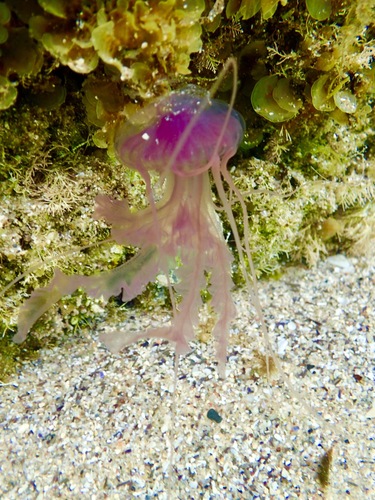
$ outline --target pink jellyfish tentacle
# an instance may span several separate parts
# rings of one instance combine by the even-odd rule
[[[248,292],[259,319],[261,332],[264,340],[267,351],[267,356],[266,360],[267,366],[267,372],[269,372],[269,361],[268,357],[272,358],[280,373],[283,373],[280,363],[272,348],[269,334],[264,316],[262,307],[259,300],[258,288],[256,272],[249,243],[250,239],[250,230],[247,210],[243,197],[226,168],[226,163],[232,155],[229,151],[227,157],[222,159],[222,168],[216,168],[212,169],[214,179],[222,205],[229,221],[235,242],[239,257],[240,264]],[[229,188],[230,192],[235,194],[236,199],[240,204],[243,216],[244,232],[243,238],[244,246],[244,250],[243,248],[231,207],[226,195],[222,180],[223,178]],[[248,265],[245,261],[245,253],[246,255]],[[247,266],[249,267],[250,275],[247,271]]]

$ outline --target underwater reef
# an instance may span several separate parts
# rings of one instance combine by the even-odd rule
[[[115,324],[130,312],[118,299],[112,298],[107,306],[99,299],[93,300],[79,290],[50,309],[37,323],[29,346],[15,346],[11,340],[16,331],[18,308],[34,289],[47,284],[56,265],[66,274],[88,275],[103,269],[114,269],[134,255],[135,248],[112,243],[90,246],[109,237],[110,230],[103,220],[93,220],[94,198],[100,194],[126,200],[137,211],[147,206],[144,183],[138,172],[123,167],[115,155],[114,139],[117,124],[142,111],[150,102],[192,84],[210,90],[229,55],[237,58],[239,82],[235,108],[242,115],[246,128],[239,150],[228,166],[231,176],[245,199],[251,233],[249,243],[259,275],[277,275],[287,263],[313,264],[331,253],[367,254],[375,245],[375,148],[374,144],[375,44],[375,1],[307,0],[303,2],[281,0],[231,0],[227,2],[195,0],[120,0],[114,1],[10,0],[0,3],[0,285],[2,289],[23,273],[28,273],[0,298],[1,330],[0,359],[0,380],[12,372],[12,362],[27,358],[25,351],[36,350],[64,334],[75,333],[104,319]],[[169,304],[167,289],[159,280],[132,304],[145,309]],[[217,97],[228,102],[233,82],[229,74],[218,90]],[[243,228],[241,206],[234,201],[232,207],[240,232]],[[224,234],[236,255],[230,224],[223,218]],[[87,249],[58,259],[59,255],[80,247]],[[242,279],[234,263],[234,282],[240,284]],[[220,202],[214,191],[214,203]]]

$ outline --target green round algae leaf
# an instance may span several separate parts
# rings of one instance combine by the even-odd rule
[[[15,86],[4,76],[0,76],[0,110],[4,110],[9,108],[15,101],[17,97],[17,90]]]
[[[85,74],[89,73],[97,67],[99,59],[97,54],[93,47],[83,48],[71,39],[62,33],[55,33],[55,34],[47,32],[41,35],[41,40],[46,50],[59,60],[62,64],[66,65],[76,73]],[[33,26],[34,29],[43,28],[43,24],[38,25],[36,22]]]
[[[261,2],[261,6],[263,19],[267,20],[268,19],[272,17],[276,11],[278,6],[279,0],[262,0]]]
[[[311,94],[313,106],[320,111],[333,111],[336,106],[335,102],[329,90],[329,83],[328,81],[330,77],[329,75],[321,75],[313,84],[311,88]]]
[[[68,6],[68,2],[64,0],[38,0],[38,2],[43,9],[50,14],[54,15],[61,18],[66,18],[66,7]]]
[[[10,21],[11,17],[11,12],[7,5],[3,2],[0,2],[0,24],[2,25],[6,24]]]
[[[95,132],[92,137],[93,142],[95,146],[101,149],[107,149],[109,145],[108,142],[108,138],[105,132],[106,131],[104,131],[100,129]]]
[[[89,122],[101,127],[105,125],[107,121],[114,118],[110,116],[118,113],[124,108],[124,96],[118,83],[108,80],[98,79],[91,75],[87,78],[85,80],[82,87],[84,92],[83,102],[86,109],[86,118]]]
[[[331,4],[331,0],[306,0],[306,6],[308,11],[312,18],[321,21],[328,19],[331,14],[332,7]]]
[[[226,9],[226,15],[228,18],[232,16],[240,16],[244,21],[254,16],[261,8],[261,0],[229,0]]]
[[[9,34],[7,29],[4,26],[0,25],[0,44],[2,44],[6,42],[8,38]]]
[[[73,45],[72,41],[64,35],[60,33],[50,33],[46,32],[41,36],[41,40],[46,50],[51,53],[54,57],[62,59],[69,52]]]
[[[145,87],[149,86],[152,81],[152,72],[147,64],[146,64],[142,62],[134,62],[130,67],[133,72],[133,81],[137,82],[140,85]]]
[[[37,44],[31,39],[27,28],[22,27],[20,28],[12,28],[12,30],[4,48],[2,60],[3,65],[6,69],[7,73],[14,72],[19,76],[37,74],[41,68],[43,63],[43,56]]]
[[[29,30],[32,37],[39,41],[43,41],[42,40],[43,35],[47,33],[50,28],[50,24],[46,18],[42,16],[38,15],[35,15],[30,18],[29,25]]]
[[[67,92],[65,86],[63,86],[61,82],[51,82],[45,89],[44,91],[36,93],[31,96],[31,102],[44,109],[50,110],[55,109],[61,106],[65,101],[66,96]]]
[[[259,129],[255,129],[247,128],[245,132],[242,140],[239,146],[239,150],[244,152],[246,153],[249,151],[253,148],[257,147],[262,141],[264,137],[264,136],[263,132]]]
[[[287,111],[297,114],[299,110],[302,106],[302,100],[296,97],[290,85],[290,79],[284,78],[280,78],[277,83],[273,91],[272,95],[274,99],[281,108]]]
[[[335,110],[330,113],[330,117],[337,123],[340,125],[346,126],[349,125],[348,114],[342,111],[338,108],[335,109]]]
[[[219,27],[221,23],[222,19],[220,14],[219,14],[211,21],[205,22],[205,30],[209,32],[214,33]]]
[[[274,98],[273,93],[279,81],[278,76],[274,75],[270,76],[266,76],[260,79],[255,85],[251,95],[251,102],[255,112],[273,123],[279,123],[291,119],[296,115],[297,111],[289,111],[281,107]]]
[[[333,97],[336,105],[339,109],[345,113],[351,114],[356,112],[357,108],[357,100],[355,96],[349,91],[340,91],[336,93],[335,93]]]
[[[83,49],[77,45],[74,45],[68,54],[65,63],[74,72],[82,74],[87,74],[96,69],[99,62],[99,58],[97,54],[93,48]]]

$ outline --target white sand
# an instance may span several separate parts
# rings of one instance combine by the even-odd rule
[[[342,269],[325,261],[314,270],[290,269],[281,280],[260,284],[260,294],[273,343],[281,358],[284,371],[303,403],[296,401],[278,375],[269,382],[256,371],[257,358],[255,351],[262,348],[257,325],[245,294],[235,293],[239,313],[231,338],[226,381],[217,380],[213,348],[201,343],[194,344],[192,353],[180,363],[176,402],[173,469],[170,481],[165,477],[168,470],[168,432],[172,425],[173,353],[167,344],[137,345],[114,357],[94,338],[75,339],[61,347],[43,352],[39,361],[25,365],[20,373],[0,389],[0,499],[82,498],[87,499],[167,498],[168,487],[172,499],[261,499],[375,498],[375,373],[374,368],[375,346],[375,259],[351,259],[352,268]],[[329,486],[323,490],[317,479],[318,463],[332,446],[333,452]],[[215,408],[223,419],[219,424],[207,418],[207,410]],[[150,324],[149,317],[137,317],[132,323]]]

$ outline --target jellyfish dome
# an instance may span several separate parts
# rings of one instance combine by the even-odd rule
[[[121,162],[127,166],[141,172],[152,170],[165,175],[169,170],[180,176],[193,176],[208,169],[217,161],[225,157],[227,159],[234,155],[243,136],[244,128],[244,120],[238,112],[230,109],[228,103],[215,99],[210,99],[207,94],[202,94],[201,90],[194,92],[190,89],[174,93],[156,103],[152,103],[142,111],[141,123],[128,122],[119,128],[116,139],[116,149]]]

